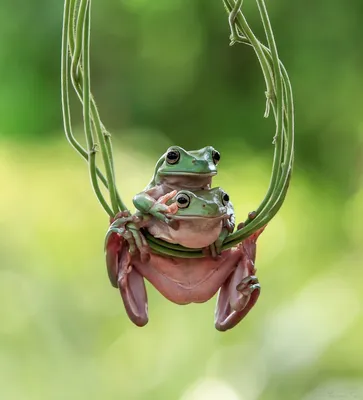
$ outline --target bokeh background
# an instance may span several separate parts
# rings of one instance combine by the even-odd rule
[[[227,333],[218,333],[213,326],[214,300],[201,305],[178,306],[170,303],[148,285],[150,322],[144,329],[133,326],[126,316],[119,294],[109,283],[104,264],[103,239],[109,222],[91,190],[86,165],[67,143],[62,129],[60,98],[60,59],[62,0],[21,2],[4,0],[0,4],[0,329],[0,398],[10,400],[69,399],[286,400],[363,399],[363,270],[362,266],[363,213],[363,101],[362,2],[301,1],[267,1],[281,57],[292,79],[296,105],[296,161],[292,183],[284,206],[259,240],[257,267],[263,292],[256,306],[244,321]],[[241,45],[229,48],[227,17],[219,0],[94,0],[92,23],[92,86],[103,121],[113,135],[118,186],[127,204],[149,182],[157,158],[173,143],[192,150],[211,144],[223,153],[216,182],[231,195],[240,221],[260,202],[267,189],[272,162],[274,122],[263,118],[265,102],[263,77],[252,49]],[[262,31],[254,2],[245,1],[245,11],[251,25],[262,39]],[[75,102],[73,120],[77,136],[82,140],[82,114]]]

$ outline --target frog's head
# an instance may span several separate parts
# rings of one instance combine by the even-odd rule
[[[209,187],[213,176],[217,174],[217,165],[220,159],[220,153],[211,146],[208,146],[198,150],[187,151],[178,146],[172,146],[167,151],[158,161],[155,172],[155,183],[165,182],[177,186],[189,188]]]
[[[203,190],[195,192],[184,190],[179,191],[168,203],[176,203],[178,209],[175,214],[168,214],[168,217],[175,220],[209,220],[220,221],[224,219],[228,219],[234,212],[232,203],[230,202],[228,194],[224,192],[221,188],[214,188],[210,190]]]

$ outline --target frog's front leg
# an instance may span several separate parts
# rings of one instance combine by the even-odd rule
[[[165,203],[175,196],[177,192],[176,190],[170,192],[165,194],[162,189],[156,187],[148,191],[137,194],[133,199],[133,203],[136,208],[144,214],[149,214],[162,221],[170,225],[171,220],[164,214],[173,214],[177,211],[177,207],[175,203],[169,206]]]
[[[238,250],[241,254],[240,259],[235,269],[220,289],[218,296],[215,315],[215,327],[220,331],[225,331],[234,327],[244,318],[256,303],[260,294],[261,287],[255,274],[256,270],[254,265],[256,253],[256,241],[263,228],[238,245]]]
[[[131,215],[128,211],[124,211],[117,214],[115,217],[110,219],[111,224],[106,234],[104,245],[106,260],[107,272],[112,286],[117,287],[118,272],[120,255],[127,243],[128,245],[128,251],[132,254],[136,254],[139,249],[141,259],[146,259],[149,253],[148,245],[144,236],[139,230],[143,222],[137,214]]]
[[[118,276],[117,283],[124,305],[126,311],[131,321],[140,327],[145,326],[148,322],[148,302],[146,289],[144,279],[140,273],[132,266],[132,257],[126,247],[125,245],[120,254],[118,269]]]
[[[223,228],[217,240],[209,246],[209,250],[211,257],[215,259],[220,255],[222,250],[222,246],[224,241],[230,233],[227,228]]]
[[[235,225],[235,219],[234,215],[230,215],[228,219],[224,221],[223,227],[219,236],[217,240],[209,246],[209,250],[210,254],[213,258],[217,258],[221,253],[223,244],[228,235],[233,232]]]
[[[106,234],[105,241],[105,248],[107,253],[107,248],[111,238],[113,236],[116,234],[119,238],[123,238],[128,242],[129,248],[130,253],[134,255],[139,251],[143,258],[148,252],[148,245],[146,240],[142,233],[141,234],[140,229],[147,221],[147,216],[143,216],[137,213],[133,215],[124,216],[120,216],[114,219],[109,228]]]

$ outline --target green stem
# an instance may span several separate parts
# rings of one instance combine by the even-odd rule
[[[273,63],[275,75],[282,76],[284,82],[281,81],[281,85],[276,97],[278,102],[277,106],[278,114],[277,125],[280,124],[283,132],[277,137],[280,139],[276,160],[281,160],[277,163],[278,171],[274,168],[269,190],[264,200],[259,207],[256,218],[245,222],[246,226],[228,237],[224,244],[229,247],[237,241],[245,238],[261,227],[266,224],[266,218],[269,220],[274,216],[283,203],[278,200],[283,197],[281,195],[288,183],[288,176],[291,172],[293,157],[293,144],[294,140],[293,127],[293,102],[291,86],[286,70],[278,58],[271,27],[269,23],[266,8],[261,6],[260,11],[269,41],[275,49],[275,58],[267,47],[260,45],[265,54]],[[237,19],[238,28],[244,32],[242,25]],[[286,99],[286,109],[284,113],[284,101]],[[277,203],[279,208],[274,207]],[[287,145],[284,144],[287,140]],[[279,87],[279,85],[274,86]]]
[[[294,118],[293,101],[291,85],[286,69],[278,58],[276,45],[272,45],[275,51],[274,56],[270,49],[258,42],[257,38],[253,34],[241,12],[238,13],[237,20],[237,26],[244,36],[239,36],[239,40],[241,40],[253,47],[259,58],[265,76],[265,80],[269,83],[269,77],[274,76],[280,77],[274,83],[275,97],[271,98],[272,103],[276,102],[276,111],[277,137],[274,159],[273,172],[268,192],[265,197],[259,208],[259,212],[255,219],[246,221],[244,227],[228,237],[223,246],[223,250],[230,248],[241,242],[257,230],[267,224],[276,214],[282,205],[288,189],[288,185],[291,174],[293,159],[294,131]],[[259,7],[260,11],[263,15],[264,26],[270,43],[274,43],[271,26],[265,21],[268,20],[266,7]],[[268,64],[273,64],[274,75],[271,75],[271,68],[269,68],[269,75],[266,80],[266,76],[265,59]],[[228,11],[232,13],[233,9],[228,0],[223,1]],[[188,252],[188,257],[195,257],[197,253]],[[177,247],[172,247],[173,255],[177,251]],[[264,53],[261,57],[260,49]],[[179,258],[183,255],[178,254]],[[284,102],[286,106],[284,110]]]
[[[108,183],[107,187],[109,191],[112,207],[116,215],[119,210],[127,211],[127,208],[116,189],[113,156],[111,140],[111,135],[107,132],[102,123],[92,94],[90,92],[91,110],[91,117],[95,131],[97,135],[105,168]],[[72,55],[71,76],[73,86],[81,102],[83,101],[83,74],[80,62],[80,57],[82,46],[82,41],[80,39],[84,22],[87,0],[82,0],[77,15],[77,19],[75,16],[75,3],[73,0],[73,6],[71,10],[72,14],[77,23],[74,29],[71,25],[68,34],[70,39],[69,42],[70,51]],[[74,36],[74,31],[77,34]]]
[[[240,29],[243,33],[242,37],[238,35],[236,29],[232,29],[232,35],[236,33],[237,37],[231,38],[237,41],[247,39],[251,44],[258,58],[263,74],[266,84],[267,92],[269,96],[273,96],[274,92],[274,87],[273,76],[271,68],[267,59],[262,49],[261,43],[258,40],[249,26],[245,18],[240,9],[243,1],[239,0],[235,4],[233,0],[223,0],[224,3],[229,12],[239,24]],[[229,17],[229,24],[233,23]],[[233,6],[231,4],[233,1]]]
[[[105,200],[99,187],[96,172],[96,149],[91,126],[90,105],[90,59],[89,55],[90,43],[90,2],[88,2],[85,10],[86,14],[84,21],[82,33],[82,54],[84,69],[84,80],[83,103],[84,128],[86,136],[89,155],[89,169],[92,185],[96,195],[101,204],[107,213],[113,218],[114,213]],[[108,178],[109,186],[110,182]]]
[[[282,150],[282,145],[280,137],[282,136],[281,127],[281,123],[278,122],[280,118],[276,114],[275,107],[278,109],[278,105],[274,106],[279,95],[279,94],[275,86],[276,82],[268,59],[263,49],[261,44],[253,33],[239,7],[236,13],[236,8],[238,7],[238,3],[236,3],[232,0],[223,0],[226,8],[230,14],[234,13],[236,15],[235,19],[235,23],[240,31],[244,34],[242,37],[238,36],[240,41],[244,42],[244,36],[253,48],[259,60],[266,83],[267,91],[267,102],[270,100],[272,104],[276,122],[276,130],[274,143],[275,147],[272,170],[272,173],[268,190],[262,202],[256,211],[257,216],[260,213],[267,203],[276,186],[279,175],[281,162]],[[251,223],[247,219],[246,224]],[[238,32],[236,28],[234,32]]]
[[[293,160],[294,128],[293,123],[293,100],[291,86],[286,70],[278,58],[277,50],[265,7],[260,1],[259,8],[268,40],[271,50],[259,42],[250,29],[240,10],[237,16],[236,23],[243,36],[238,35],[238,40],[245,42],[253,47],[259,59],[269,93],[269,88],[273,87],[271,102],[274,108],[276,121],[275,152],[274,156],[273,171],[268,191],[258,210],[256,218],[252,220],[247,220],[244,227],[228,237],[223,246],[223,250],[233,247],[269,222],[279,210],[283,203],[288,189],[288,184],[290,179]],[[174,244],[172,249],[167,250],[168,255],[183,257],[201,257],[201,251],[187,252],[181,253]],[[151,247],[159,253],[162,249],[159,243],[153,243],[149,242]],[[223,0],[229,13],[233,13],[233,8],[228,0]],[[238,7],[242,2],[240,1],[234,5]],[[270,66],[270,62],[273,66],[273,74]],[[284,109],[284,102],[287,108]]]
[[[69,80],[69,64],[68,43],[67,34],[71,16],[73,15],[70,10],[72,2],[71,0],[66,0],[65,2],[63,23],[62,38],[61,71],[61,96],[63,120],[65,134],[68,141],[75,150],[88,162],[89,160],[89,155],[85,148],[78,142],[73,134],[69,101],[69,88],[68,84]],[[98,168],[96,168],[97,175],[107,189],[109,187],[106,179]]]
[[[75,14],[76,6],[76,0],[65,0],[64,21],[62,39],[62,99],[64,123],[67,137],[71,144],[84,158],[88,159],[92,184],[96,194],[103,206],[110,215],[114,214],[116,209],[126,209],[118,195],[115,186],[114,168],[110,136],[102,124],[98,111],[90,90],[89,42],[90,38],[90,0],[81,0],[77,15],[77,22],[75,28],[70,27],[70,18]],[[229,236],[224,243],[223,250],[233,247],[249,236],[259,228],[267,224],[279,210],[285,198],[291,174],[293,159],[294,126],[293,121],[293,102],[291,86],[286,70],[278,58],[278,54],[266,8],[263,0],[256,0],[267,37],[269,48],[260,43],[250,28],[241,10],[242,0],[223,0],[225,6],[230,15],[229,19],[232,35],[232,39],[252,46],[259,60],[266,84],[267,90],[267,105],[271,104],[276,121],[275,149],[274,153],[273,170],[268,191],[258,209],[256,219],[245,221],[245,227]],[[72,133],[68,92],[68,58],[67,45],[72,56],[71,74],[72,83],[83,105],[84,123],[88,149],[88,154],[75,139]],[[148,242],[153,252],[166,256],[189,258],[199,258],[205,256],[200,249],[188,249],[181,246],[167,243],[148,236]],[[95,166],[95,146],[92,129],[92,124],[99,140],[106,172],[107,181]],[[108,182],[111,201],[113,210],[108,206],[98,187],[97,174],[107,188]],[[81,58],[83,63],[84,71],[82,71]]]
[[[282,76],[280,66],[280,62],[278,54],[277,48],[272,29],[269,19],[264,0],[256,0],[259,9],[268,43],[271,53],[273,67],[274,77],[274,81],[276,105],[277,110],[276,111],[277,116],[276,121],[276,146],[278,150],[279,157],[277,161],[278,163],[278,171],[277,180],[280,174],[280,171],[284,145],[283,140],[283,117],[284,113],[283,94],[283,87]],[[261,205],[257,211],[256,209],[257,215],[262,208]]]

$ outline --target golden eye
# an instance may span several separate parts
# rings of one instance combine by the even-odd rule
[[[230,199],[228,194],[227,193],[223,193],[222,196],[222,202],[224,206],[228,206],[227,205]]]
[[[189,196],[184,193],[182,193],[178,195],[177,194],[176,201],[179,208],[187,208],[189,206],[190,202],[190,200]]]
[[[177,150],[169,150],[166,156],[166,160],[168,164],[175,164],[179,161],[180,157],[180,152]]]
[[[213,161],[216,166],[219,163],[221,156],[219,152],[214,150],[213,149],[212,155]]]

